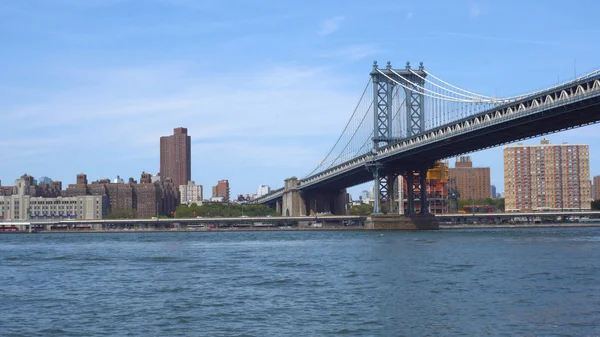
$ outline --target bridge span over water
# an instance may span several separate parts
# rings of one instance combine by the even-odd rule
[[[259,198],[255,202],[275,208],[285,217],[330,212],[343,215],[346,188],[374,180],[374,212],[379,213],[381,205],[387,205],[387,209],[394,213],[397,207],[393,183],[399,175],[405,178],[408,189],[408,215],[415,214],[415,204],[420,203],[420,213],[427,213],[427,198],[425,186],[426,171],[438,160],[521,140],[600,122],[600,70],[550,88],[512,97],[499,98],[482,95],[458,87],[442,80],[425,70],[423,64],[414,70],[408,62],[404,69],[393,69],[390,63],[381,69],[375,61],[366,87],[346,127],[328,154],[311,173],[300,179],[293,177],[286,180],[283,187]]]

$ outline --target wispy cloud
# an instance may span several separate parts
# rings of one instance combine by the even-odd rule
[[[474,18],[478,17],[484,14],[484,12],[482,9],[480,4],[476,2],[474,2],[470,4],[469,13],[470,16]]]
[[[4,136],[10,143],[0,143],[0,157],[16,157],[20,153],[36,160],[50,160],[54,148],[62,154],[72,154],[68,161],[75,171],[63,168],[53,172],[46,166],[43,172],[33,172],[30,167],[40,167],[22,160],[23,169],[34,176],[44,174],[60,179],[61,174],[69,176],[84,170],[94,179],[114,174],[137,176],[142,170],[151,171],[156,168],[158,157],[158,137],[170,134],[175,126],[187,127],[195,143],[192,150],[196,166],[205,163],[199,158],[227,160],[227,168],[197,167],[193,171],[203,172],[200,178],[194,174],[199,183],[209,183],[225,177],[234,179],[241,174],[235,171],[241,162],[250,167],[269,166],[271,175],[253,183],[267,183],[278,187],[288,174],[300,175],[311,170],[311,165],[320,162],[324,144],[332,143],[333,130],[341,130],[353,108],[357,93],[345,93],[339,84],[345,80],[338,75],[332,76],[327,68],[272,65],[267,69],[255,69],[211,76],[195,74],[194,66],[186,64],[147,65],[146,66],[75,70],[65,75],[76,77],[84,85],[52,91],[47,96],[35,97],[36,104],[23,104],[3,111],[3,120],[23,127]],[[127,158],[131,153],[140,161],[115,160],[106,168],[106,158]],[[49,141],[58,130],[69,130],[67,136]],[[79,160],[76,153],[95,153]],[[32,134],[41,135],[34,142],[26,140]],[[228,156],[222,156],[225,148]]]
[[[320,29],[318,33],[320,35],[328,35],[336,31],[340,28],[341,24],[345,18],[342,16],[337,16],[326,20],[321,23]]]
[[[437,34],[448,36],[462,38],[472,39],[493,41],[502,42],[524,44],[532,44],[552,46],[558,46],[561,44],[557,41],[551,41],[535,40],[514,38],[510,38],[490,36],[474,34],[467,33],[449,32],[441,32]]]
[[[382,53],[382,50],[378,46],[371,44],[360,44],[358,45],[353,45],[344,47],[334,50],[326,51],[319,54],[318,53],[318,57],[325,58],[334,58],[338,59],[340,58],[352,61],[356,61],[361,60],[374,55]]]

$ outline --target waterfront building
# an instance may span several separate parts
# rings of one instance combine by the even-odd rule
[[[229,184],[228,180],[219,180],[216,186],[213,186],[212,191],[212,197],[215,198],[222,197],[223,202],[229,202],[230,200],[230,193]]]
[[[0,196],[0,220],[52,220],[75,219],[103,219],[106,215],[106,199],[102,196],[87,196],[61,197],[54,197],[50,198],[33,196],[29,194],[32,181],[22,178],[16,180],[11,195],[6,195]]]
[[[256,197],[260,197],[269,193],[270,193],[271,190],[269,186],[267,185],[259,185],[258,189],[257,190]]]
[[[127,210],[129,211],[134,209],[133,200],[134,198],[132,185],[127,183],[107,183],[109,184],[104,184],[109,205],[109,209],[112,211],[121,210]]]
[[[180,127],[174,129],[174,134],[170,136],[164,136],[160,138],[160,173],[163,180],[168,178],[172,180],[173,184],[177,187],[186,184],[191,178],[191,138],[187,133],[187,128]]]
[[[593,200],[599,200],[600,198],[600,175],[596,175],[598,176],[594,176],[593,181]]]
[[[158,215],[160,203],[160,189],[158,183],[157,185],[149,183],[132,184],[133,192],[133,198],[132,205],[135,210],[137,218],[142,219],[150,218]]]
[[[582,144],[569,144],[565,143],[554,145],[544,138],[539,145],[525,145],[521,144],[504,147],[504,175],[505,207],[506,211],[557,210],[581,210],[590,209],[590,191],[589,146]]]
[[[470,156],[461,156],[456,160],[454,168],[450,168],[448,172],[450,184],[449,188],[456,191],[458,199],[463,200],[472,200],[474,201],[479,199],[490,198],[491,194],[490,173],[490,167],[474,167],[472,162]]]
[[[180,199],[180,203],[189,205],[195,202],[198,206],[202,205],[203,195],[203,189],[202,185],[196,185],[194,181],[188,181],[187,185],[179,185]]]

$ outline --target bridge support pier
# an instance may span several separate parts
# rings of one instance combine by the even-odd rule
[[[296,177],[285,179],[284,190],[281,205],[281,216],[306,216],[306,207],[305,202],[303,198],[298,189],[298,180]]]
[[[407,187],[407,205],[406,216],[413,216],[417,214],[415,207],[418,203],[419,207],[419,215],[425,215],[429,214],[427,196],[427,187],[426,183],[428,168],[427,166],[423,166],[417,169],[409,169],[405,171],[404,175]]]
[[[337,215],[345,215],[347,207],[347,194],[346,189],[341,189],[343,190],[328,192],[305,194],[304,198],[308,205],[307,208],[309,212],[309,215],[316,215],[319,213],[331,213]]]
[[[298,216],[315,215],[318,213],[331,213],[337,215],[345,215],[347,208],[347,196],[346,189],[327,191],[317,191],[301,193],[298,187],[298,180],[295,176],[285,180],[285,184],[282,201],[277,203],[278,212],[283,216],[297,217]]]

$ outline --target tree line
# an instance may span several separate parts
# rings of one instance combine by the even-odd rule
[[[193,203],[188,206],[184,204],[177,206],[172,215],[177,218],[211,217],[235,217],[246,216],[250,217],[273,216],[277,216],[278,214],[275,210],[271,209],[264,205],[257,205],[253,204],[249,205],[243,204],[208,203],[200,205]]]

